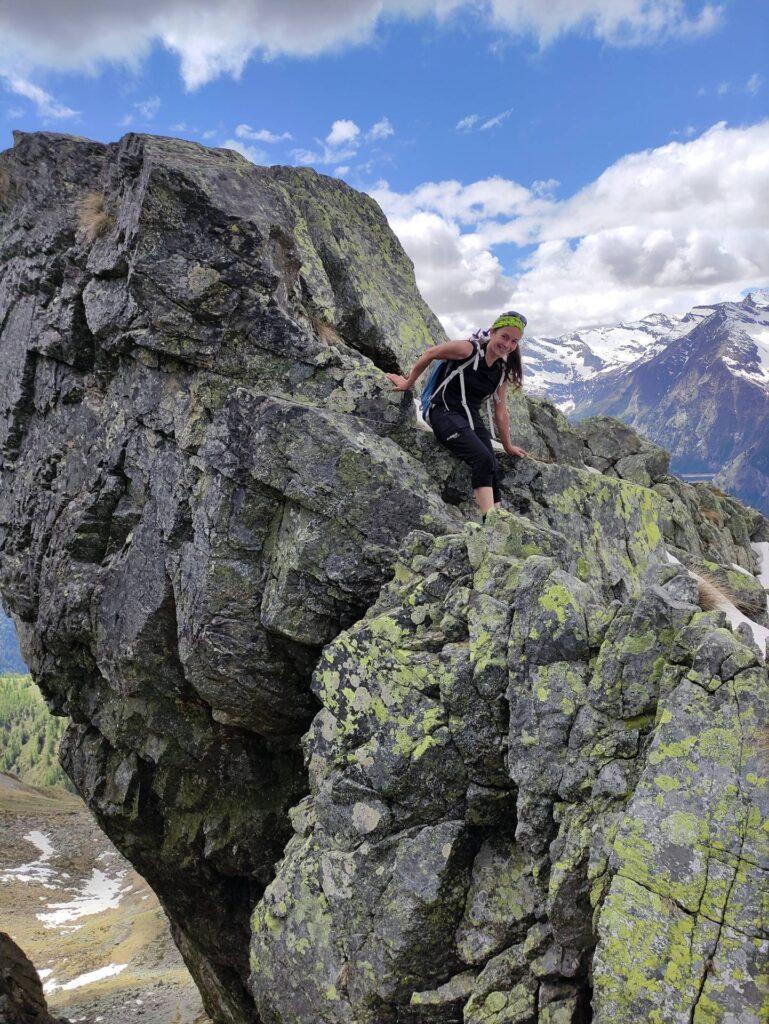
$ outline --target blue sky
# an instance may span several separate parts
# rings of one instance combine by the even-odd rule
[[[21,11],[0,11],[0,148],[12,145],[12,129],[67,131],[110,142],[128,131],[147,131],[235,147],[258,163],[308,163],[375,194],[414,261],[420,288],[450,329],[463,330],[504,304],[527,305],[544,333],[725,298],[769,283],[766,150],[769,109],[769,6],[758,0],[737,0],[719,5],[679,0],[576,0],[544,15],[534,0],[407,0],[277,4],[277,0],[202,0],[180,8],[177,1],[104,4],[95,24],[92,4],[71,2],[66,25],[52,0],[30,0]]]

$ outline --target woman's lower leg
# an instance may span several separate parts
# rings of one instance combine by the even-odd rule
[[[474,496],[481,512],[485,516],[494,506],[494,501],[493,488],[489,486],[474,488]]]

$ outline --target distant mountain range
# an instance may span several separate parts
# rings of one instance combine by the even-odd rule
[[[525,352],[526,386],[529,391],[549,396],[574,422],[592,415],[616,416],[670,451],[674,472],[713,475],[716,484],[769,514],[769,291],[754,292],[741,301],[696,307],[684,316],[653,314],[635,322],[574,332],[555,338],[529,338]]]

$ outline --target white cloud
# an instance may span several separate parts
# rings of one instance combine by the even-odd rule
[[[745,89],[748,94],[755,95],[759,90],[763,84],[763,80],[761,75],[755,72],[748,80],[746,84]]]
[[[352,120],[339,119],[334,121],[325,140],[315,139],[318,149],[297,148],[292,151],[292,155],[297,163],[307,165],[316,165],[339,164],[356,156],[361,137],[360,129]]]
[[[161,105],[160,97],[154,96],[142,101],[137,102],[133,104],[133,112],[125,115],[119,122],[121,126],[129,126],[138,118],[140,122],[146,123],[154,119]]]
[[[372,140],[379,140],[384,139],[395,134],[395,130],[386,115],[373,125],[367,134],[367,137]]]
[[[266,129],[255,130],[246,124],[238,124],[235,129],[235,134],[238,138],[272,144],[293,138],[290,132],[274,133]]]
[[[769,121],[746,128],[731,128],[719,123],[698,138],[624,156],[583,189],[565,200],[552,199],[553,183],[535,183],[530,189],[508,179],[494,178],[465,185],[452,181],[423,184],[409,194],[395,194],[383,183],[370,191],[381,204],[414,263],[420,289],[452,333],[481,325],[504,306],[515,306],[530,314],[531,333],[555,333],[587,324],[616,322],[660,310],[685,310],[695,304],[732,297],[752,286],[769,284]],[[505,242],[535,248],[522,250],[515,275],[506,275],[493,250]]]
[[[382,20],[432,18],[441,21],[465,9],[508,36],[529,35],[543,47],[569,31],[591,36],[611,45],[646,45],[670,37],[688,38],[712,31],[720,24],[722,6],[698,0],[562,0],[546,3],[536,0],[465,0],[337,0],[291,0],[197,0],[192,6],[185,0],[115,0],[97,5],[90,0],[30,0],[0,5],[0,32],[6,69],[28,66],[92,71],[105,62],[141,62],[158,42],[177,55],[186,87],[193,90],[225,73],[238,78],[249,58],[285,55],[304,57],[370,42]]]
[[[681,129],[674,129],[669,135],[673,138],[678,137],[687,138],[691,138],[697,134],[698,130],[695,126],[690,124]]]
[[[349,173],[350,167],[346,165],[342,165],[344,166],[339,166],[334,169],[334,174],[338,176],[343,176]]]
[[[484,131],[498,126],[504,122],[511,115],[513,108],[510,108],[486,120],[480,125],[479,130]]]
[[[331,129],[325,140],[328,146],[333,147],[340,147],[346,145],[356,145],[360,131],[359,127],[353,121],[345,119],[341,119],[333,122]]]
[[[505,178],[491,177],[466,186],[455,180],[422,184],[410,193],[401,195],[390,191],[386,183],[381,183],[371,191],[388,214],[404,219],[420,211],[436,212],[447,220],[453,220],[462,225],[476,224],[500,217],[509,217],[522,214],[531,208],[534,199],[531,190]]]
[[[496,25],[513,34],[530,33],[543,46],[569,32],[588,34],[613,45],[637,46],[672,37],[696,37],[712,32],[722,21],[723,4],[702,3],[691,17],[683,0],[563,0],[543,4],[540,0],[490,0],[492,19]]]
[[[267,154],[263,151],[255,147],[250,146],[238,139],[228,139],[221,143],[221,148],[233,150],[239,153],[252,163],[259,165],[267,163]]]
[[[343,149],[337,149],[327,146],[323,146],[321,142],[321,149],[314,150],[299,148],[292,150],[292,156],[298,164],[310,166],[322,166],[354,158],[357,154],[357,149],[353,148]]]
[[[390,218],[391,226],[414,263],[418,286],[428,302],[441,318],[449,333],[466,331],[473,325],[484,325],[489,316],[488,310],[504,307],[510,293],[510,282],[505,278],[498,260],[474,233],[463,234],[457,224],[435,213],[419,212],[407,218]]]
[[[481,131],[485,131],[497,127],[510,117],[514,108],[510,108],[483,120],[477,113],[466,116],[456,123],[455,130],[462,132],[469,132],[474,130]]]
[[[480,119],[478,114],[474,113],[459,120],[455,126],[455,130],[460,131],[469,131],[475,126]]]
[[[724,96],[732,93],[752,95],[756,95],[763,85],[763,78],[758,72],[754,72],[743,85],[733,83],[729,81],[722,81],[715,87],[714,92],[716,96]],[[708,95],[708,90],[704,87],[700,87],[697,92],[697,96],[702,97]]]
[[[153,120],[161,106],[161,102],[159,96],[154,96],[146,100],[136,103],[135,107],[139,116],[147,120]]]
[[[560,186],[560,180],[553,178],[542,180],[535,180],[531,185],[531,191],[534,196],[541,198],[552,198],[552,194]]]
[[[296,163],[309,166],[324,163],[323,154],[316,151],[299,148],[292,150],[292,156]]]
[[[26,79],[14,74],[5,74],[0,71],[0,78],[8,90],[17,95],[29,100],[34,104],[38,114],[44,118],[59,120],[72,118],[77,116],[78,112],[60,103],[48,92]]]

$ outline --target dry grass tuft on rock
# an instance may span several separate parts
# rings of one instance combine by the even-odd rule
[[[324,319],[313,317],[311,322],[319,341],[325,345],[330,346],[340,343],[344,343],[344,341],[335,328]]]
[[[715,524],[720,527],[723,527],[723,519],[716,511],[708,508],[701,508],[699,510],[701,517]]]
[[[91,244],[107,230],[112,222],[112,217],[106,207],[106,197],[102,192],[89,192],[77,206],[78,234],[85,243]]]
[[[736,606],[736,596],[719,581],[709,574],[698,571],[697,576],[699,587],[699,593],[698,602],[701,608],[706,611],[721,608],[726,601]]]

